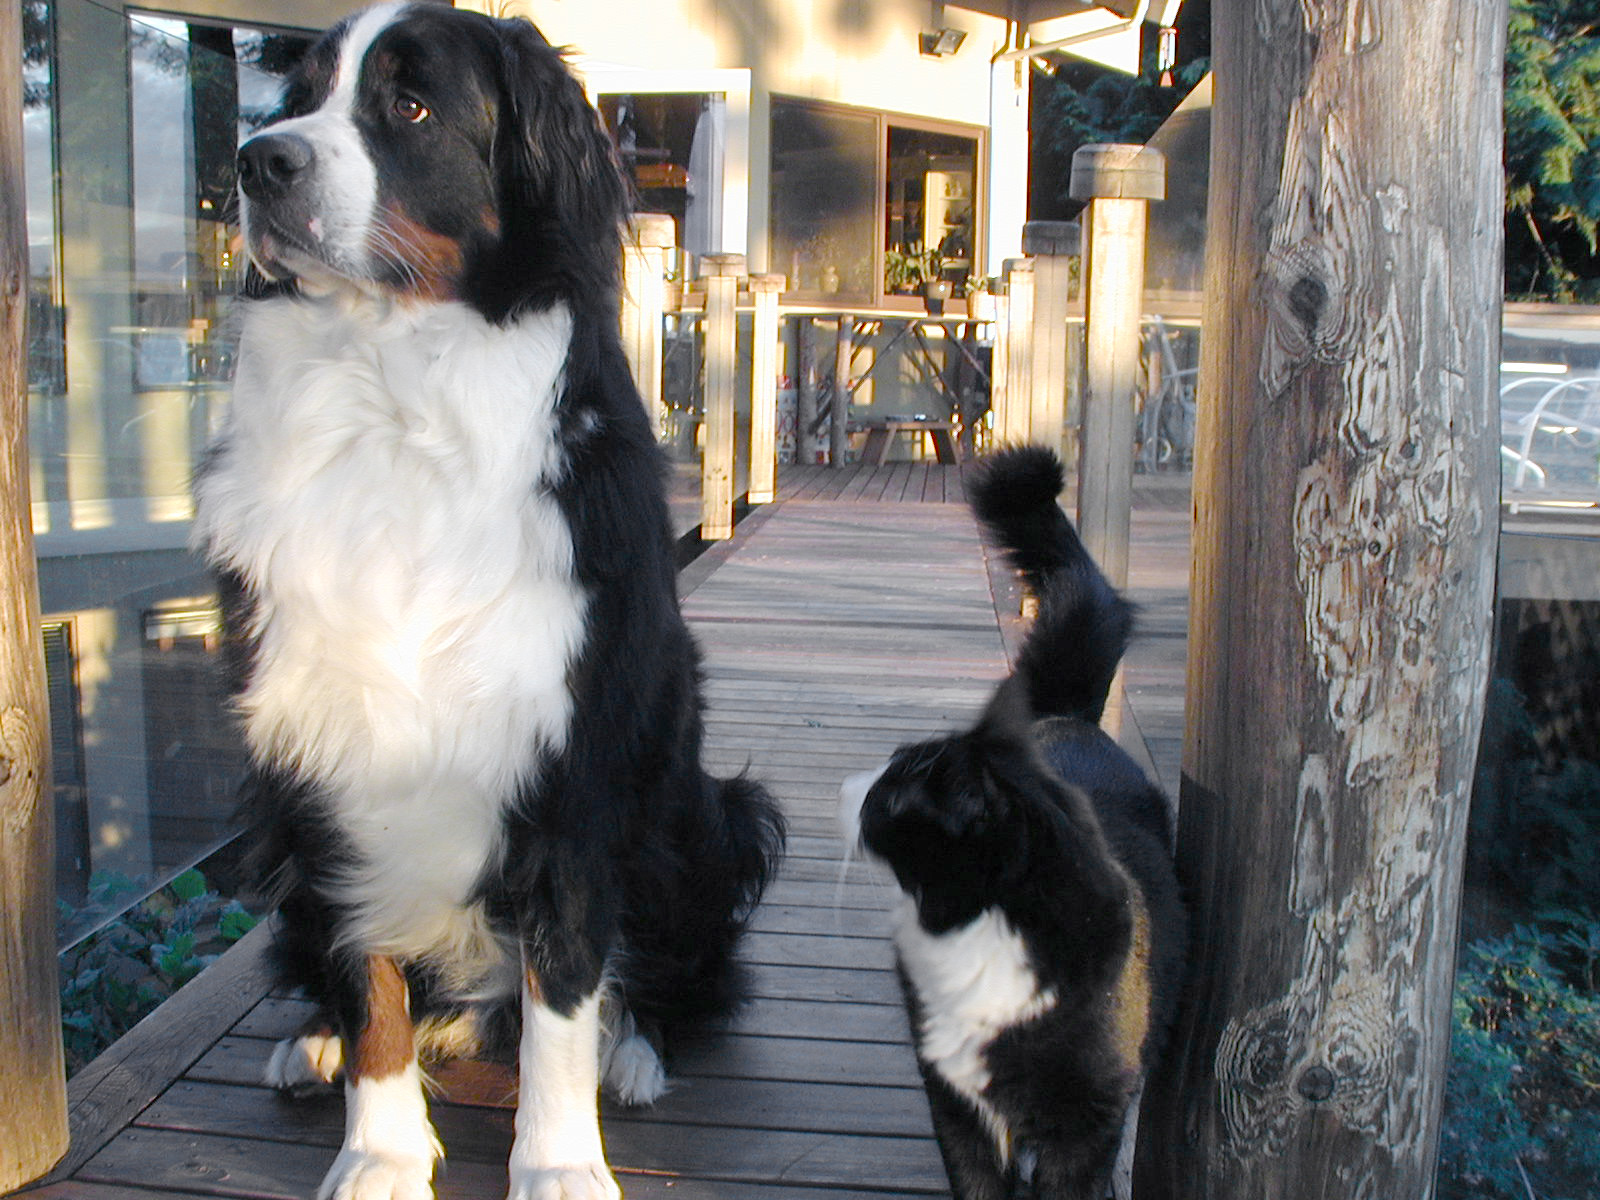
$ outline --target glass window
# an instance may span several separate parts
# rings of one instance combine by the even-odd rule
[[[923,283],[948,279],[959,296],[970,274],[981,273],[974,252],[980,241],[978,194],[982,143],[979,131],[904,120],[884,114],[779,97],[772,101],[771,268],[788,276],[790,298],[846,305],[920,306]]]
[[[877,116],[775,98],[772,103],[771,160],[771,268],[787,275],[791,293],[859,305],[873,304],[877,295],[876,270],[880,249],[877,233],[878,123]]]
[[[68,907],[63,939],[94,918],[79,910],[96,877],[124,877],[141,891],[191,864],[226,839],[244,754],[229,720],[215,663],[217,608],[208,574],[188,551],[191,474],[227,400],[232,361],[225,307],[239,280],[232,163],[238,136],[261,122],[274,104],[282,76],[311,42],[307,34],[116,11],[78,0],[28,0],[24,5],[25,158],[30,256],[29,364],[31,478],[51,708],[60,898]]]
[[[668,214],[675,219],[678,246],[690,255],[699,256],[722,251],[724,162],[726,151],[726,98],[720,93],[603,94],[598,105],[607,127],[617,145],[623,166],[635,186],[637,211]]]

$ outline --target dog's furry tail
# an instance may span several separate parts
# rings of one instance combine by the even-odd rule
[[[1038,602],[1038,614],[1018,656],[1016,675],[1026,683],[1033,711],[1038,716],[1074,716],[1097,724],[1102,715],[1111,683],[1132,632],[1134,607],[1113,588],[1096,565],[1056,500],[1064,485],[1064,469],[1055,453],[1042,447],[1026,446],[1005,449],[987,459],[968,488],[972,509],[1019,573]]]
[[[699,804],[684,807],[661,844],[632,904],[622,976],[633,1015],[663,1031],[670,1039],[733,1014],[744,1000],[747,989],[743,970],[735,957],[736,944],[777,867],[785,840],[785,820],[775,800],[762,786],[744,775],[724,780],[702,774]]]

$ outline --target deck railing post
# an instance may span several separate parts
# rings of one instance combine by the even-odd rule
[[[1165,195],[1165,158],[1158,150],[1136,145],[1091,145],[1078,148],[1073,157],[1070,191],[1073,198],[1088,201],[1084,217],[1083,287],[1085,299],[1085,343],[1081,446],[1078,467],[1078,528],[1086,546],[1112,584],[1119,587],[1127,583],[1134,446],[1134,397],[1137,390],[1147,207]]]
[[[1027,443],[1031,432],[1030,414],[1033,358],[1034,264],[1031,259],[1006,259],[1004,274],[1005,306],[996,341],[1004,343],[1000,356],[1004,369],[1003,408],[996,411],[995,440],[997,445],[1015,445]],[[995,369],[998,375],[1002,367],[997,363]]]
[[[835,380],[830,413],[829,464],[835,468],[845,465],[848,442],[848,424],[851,396],[850,375],[854,349],[854,316],[842,313],[839,318],[835,351]]]
[[[777,453],[777,353],[780,330],[778,300],[787,283],[783,274],[751,275],[749,282],[754,312],[752,327],[752,389],[750,463],[748,497],[749,503],[769,503],[776,499]]]
[[[634,214],[628,237],[624,241],[624,283],[621,307],[621,328],[624,351],[657,438],[664,432],[666,419],[662,393],[663,323],[666,291],[665,284],[668,252],[675,246],[674,222],[668,214]]]
[[[818,415],[819,380],[821,373],[818,361],[818,343],[815,321],[811,316],[801,314],[794,317],[797,370],[796,387],[796,463],[811,465],[816,463],[818,448],[816,434]]]
[[[745,267],[745,256],[738,254],[712,254],[702,258],[701,270],[707,287],[704,322],[705,360],[704,441],[702,459],[702,517],[700,535],[704,540],[720,540],[732,537],[735,439],[737,300],[739,283]]]
[[[42,1176],[68,1148],[68,1131],[55,947],[55,898],[47,700],[28,491],[25,326],[28,268],[22,180],[20,8],[9,6],[0,15],[0,316],[0,1194]]]
[[[1030,441],[1054,449],[1066,463],[1074,462],[1075,424],[1067,410],[1068,358],[1068,314],[1073,260],[1080,252],[1080,228],[1077,222],[1031,221],[1024,225],[1023,250],[1033,260],[1032,377],[1029,391]]]

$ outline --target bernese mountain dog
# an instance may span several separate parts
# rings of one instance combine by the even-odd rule
[[[277,115],[239,148],[238,171],[249,259],[232,409],[197,479],[196,545],[218,573],[227,663],[252,763],[243,794],[260,868],[280,906],[278,954],[286,978],[320,1004],[321,1018],[273,1053],[268,1081],[289,1091],[344,1075],[345,1137],[319,1195],[345,1200],[428,1197],[440,1148],[427,1115],[423,1073],[432,1052],[470,1046],[502,1012],[521,1067],[509,1190],[514,1200],[617,1197],[597,1124],[601,1080],[625,1102],[650,1102],[664,1089],[661,1038],[728,1013],[740,994],[733,947],[782,847],[782,820],[770,796],[747,778],[715,779],[702,770],[698,654],[678,608],[661,458],[619,344],[617,303],[627,190],[605,131],[559,54],[532,25],[421,2],[368,8],[332,28],[287,80]]]

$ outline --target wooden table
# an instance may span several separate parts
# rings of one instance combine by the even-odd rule
[[[873,465],[884,465],[894,436],[900,432],[927,433],[932,437],[938,462],[943,465],[953,465],[959,462],[959,452],[954,435],[956,423],[948,420],[925,420],[910,418],[885,418],[860,422],[859,428],[867,434],[861,456],[861,462]]]

